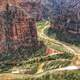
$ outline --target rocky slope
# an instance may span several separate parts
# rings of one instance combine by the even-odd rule
[[[34,16],[37,20],[41,20],[42,18],[46,18],[51,17],[52,19],[53,15],[55,16],[56,15],[65,15],[63,14],[70,12],[68,11],[74,10],[72,11],[76,14],[78,12],[80,12],[79,7],[80,9],[80,4],[79,6],[80,0],[8,0],[8,2],[14,5],[17,5],[24,9],[26,12],[32,15],[33,15],[33,18]],[[7,0],[0,0],[0,10],[4,9],[4,7],[7,2]],[[79,16],[78,14],[78,18],[80,18]]]

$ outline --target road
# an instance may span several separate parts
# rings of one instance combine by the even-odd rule
[[[56,69],[54,70],[55,69],[50,70],[40,73],[31,75],[25,74],[18,74],[6,73],[0,74],[0,80],[13,80],[17,78],[18,79],[25,79],[29,77],[30,78],[36,78],[44,76],[42,75],[47,75],[48,73],[51,74],[56,72],[57,71],[64,71],[68,70],[66,71],[76,70],[80,70],[80,66],[68,66],[68,67]]]
[[[76,47],[72,45],[68,45],[65,43],[63,43],[53,38],[48,37],[45,33],[44,35],[44,31],[45,29],[50,27],[50,24],[47,25],[43,27],[45,28],[41,28],[43,29],[39,32],[38,33],[39,37],[41,37],[41,38],[49,41],[54,43],[58,45],[62,45],[66,50],[67,51],[72,53],[76,55],[80,55],[80,48]]]
[[[76,53],[72,48],[64,44],[59,41],[54,39],[55,38],[52,39],[45,34],[44,35],[44,31],[45,29],[50,27],[50,25],[46,25],[41,31],[42,32],[38,32],[39,37],[43,38],[44,39],[54,43],[58,45],[63,45],[61,46],[65,47],[65,50],[66,48],[69,52],[73,53]]]

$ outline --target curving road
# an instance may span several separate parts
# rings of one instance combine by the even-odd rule
[[[45,33],[44,35],[44,31],[45,29],[50,27],[50,24],[47,25],[43,27],[45,28],[41,28],[43,29],[39,32],[38,33],[39,37],[41,37],[41,38],[49,41],[54,43],[58,45],[62,45],[66,50],[67,51],[68,51],[76,55],[80,55],[79,52],[80,54],[80,49],[78,47],[74,47],[66,44],[67,43],[63,43],[53,38],[48,37]],[[45,24],[46,24],[46,23],[45,22]],[[74,48],[75,48],[75,49],[74,50]],[[76,51],[76,49],[77,49],[77,50]]]
[[[43,38],[44,39],[54,43],[58,45],[62,45],[64,47],[69,51],[72,53],[76,53],[72,48],[64,44],[59,41],[54,39],[55,38],[52,39],[45,34],[44,35],[44,31],[45,29],[50,27],[49,23],[48,25],[47,25],[43,28],[42,28],[41,32],[38,32],[39,37]]]

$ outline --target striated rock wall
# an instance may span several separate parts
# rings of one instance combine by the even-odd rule
[[[37,20],[41,20],[43,17],[42,10],[43,12],[43,10],[40,0],[34,1],[35,0],[29,1],[31,0],[27,0],[22,2],[18,5],[25,10],[25,11],[31,15]]]
[[[70,33],[73,34],[80,35],[80,8],[79,10],[80,6],[80,0],[57,0],[60,1],[55,3],[57,3],[57,7],[55,4],[55,10],[53,7],[54,13],[52,18],[53,22],[51,22],[52,29],[53,28],[60,29],[64,29],[65,31]]]
[[[38,41],[37,40],[37,34],[35,20],[34,18],[26,13],[25,12],[24,10],[20,9],[21,8],[15,6],[11,6],[7,4],[6,8],[4,9],[6,10],[1,11],[0,14],[0,21],[1,19],[0,24],[1,29],[0,32],[0,50],[1,48],[0,52],[5,50],[4,46],[5,47],[7,48],[5,49],[11,50],[9,49],[14,50],[15,50],[20,47],[22,46],[25,47],[33,47],[37,46]]]
[[[5,8],[6,3],[9,3],[11,5],[16,5],[20,7],[25,10],[25,11],[31,15],[37,20],[41,20],[43,16],[42,12],[43,10],[41,3],[41,0],[0,0],[0,10],[6,9]]]

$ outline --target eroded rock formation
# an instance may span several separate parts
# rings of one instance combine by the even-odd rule
[[[6,49],[9,50],[15,50],[20,47],[26,47],[30,48],[29,47],[31,48],[37,46],[38,41],[37,40],[37,34],[35,20],[34,18],[25,12],[26,11],[17,6],[7,4],[5,8],[5,10],[4,8],[1,12],[0,10],[0,52],[6,50]]]
[[[72,34],[79,34],[80,36],[80,9],[79,11],[80,5],[80,0],[69,0],[63,1],[65,0],[59,0],[59,2],[57,2],[57,6],[56,9],[52,9],[56,11],[53,12],[57,14],[53,14],[53,18],[52,16],[53,21],[51,22],[52,26],[51,24],[52,28],[59,29],[63,29],[68,32]]]
[[[41,3],[41,1],[39,0],[33,1],[35,0],[29,1],[31,0],[27,0],[25,1],[24,1],[19,4],[21,8],[22,7],[24,10],[25,8],[25,11],[31,15],[37,20],[42,20],[43,16],[42,12],[43,10]]]

